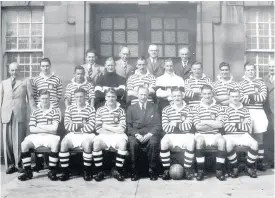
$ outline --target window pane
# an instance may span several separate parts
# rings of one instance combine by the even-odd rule
[[[271,40],[271,49],[274,49],[275,41],[274,37],[272,37]]]
[[[257,54],[254,52],[246,52],[246,61],[249,62],[256,63],[256,58]]]
[[[102,31],[101,34],[101,42],[104,43],[111,43],[112,41],[112,32],[110,31]]]
[[[259,22],[268,22],[269,20],[269,11],[261,9],[262,10],[258,12],[258,16],[260,16],[258,18]]]
[[[7,23],[7,27],[6,36],[17,36],[17,24],[11,23]]]
[[[160,31],[152,31],[151,34],[151,39],[152,43],[162,43],[162,32]]]
[[[162,29],[162,19],[160,18],[151,18],[151,29]]]
[[[271,36],[275,37],[274,36],[274,32],[275,24],[273,23],[271,23]]]
[[[30,64],[30,53],[19,53],[19,64],[21,65],[22,63],[22,65],[26,64]]]
[[[9,64],[13,62],[17,62],[17,53],[7,53],[7,64]]]
[[[117,43],[126,43],[125,34],[125,32],[123,31],[115,31],[114,34],[114,42]]]
[[[101,29],[112,29],[112,18],[101,18]]]
[[[176,57],[176,46],[174,45],[165,45],[165,57]]]
[[[177,25],[178,29],[188,29],[188,19],[186,18],[178,18],[177,21]]]
[[[123,18],[114,18],[114,29],[125,29],[125,19]]]
[[[269,36],[269,24],[259,23],[258,28],[259,26],[259,36]]]
[[[18,35],[21,36],[29,36],[30,34],[30,24],[25,23],[21,23],[20,25],[19,23]]]
[[[19,11],[18,14],[19,23],[24,22],[31,22],[31,12],[29,11]]]
[[[7,37],[6,40],[6,49],[9,50],[13,49],[17,49],[17,38],[11,37]]]
[[[115,57],[119,57],[119,53],[121,49],[123,46],[124,45],[114,45],[114,52],[113,56]]]
[[[259,49],[269,49],[269,38],[267,37],[268,38],[265,37],[263,38],[259,38]]]
[[[10,22],[17,22],[17,12],[15,11],[7,11],[7,21]]]
[[[138,57],[138,45],[128,45],[126,46],[130,49],[131,55],[131,57]]]
[[[18,40],[18,49],[29,49],[29,38],[27,37],[19,37]]]
[[[175,29],[175,19],[171,18],[168,18],[164,19],[164,29]]]
[[[31,48],[34,49],[42,49],[42,37],[32,37],[31,40]]]
[[[175,33],[174,31],[165,31],[164,34],[164,42],[167,43],[175,43],[176,42]]]
[[[130,29],[138,29],[138,19],[136,18],[128,18],[127,21],[127,28]]]
[[[257,41],[256,37],[247,37],[246,44],[246,48],[249,49],[257,49]]]
[[[162,45],[157,45],[158,49],[158,55],[159,57],[163,57],[163,49]]]
[[[32,22],[42,22],[43,20],[43,10],[32,10]]]
[[[246,21],[249,22],[256,22],[256,11],[254,10],[249,10],[248,12],[247,10],[246,17]]]
[[[256,23],[247,23],[246,26],[246,32],[248,36],[256,36]]]
[[[43,56],[43,54],[38,52],[39,53],[32,53],[32,64],[39,64],[39,63]]]
[[[37,36],[42,36],[42,24],[32,24],[31,33],[32,35]]]
[[[101,45],[100,48],[100,54],[105,57],[109,57],[112,56],[112,46],[110,45]]]
[[[188,44],[189,42],[188,36],[188,32],[178,31],[177,38],[178,36],[177,41],[179,43],[183,43]]]
[[[128,31],[127,34],[127,43],[138,43],[138,32],[136,31]]]

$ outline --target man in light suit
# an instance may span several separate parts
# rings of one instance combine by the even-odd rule
[[[156,45],[150,45],[148,49],[149,57],[147,60],[148,65],[147,68],[149,72],[157,78],[158,77],[164,74],[164,63],[163,61],[158,59],[158,49]]]
[[[125,78],[127,80],[129,76],[133,74],[135,69],[135,67],[129,64],[128,60],[130,55],[130,49],[127,47],[122,47],[119,54],[120,58],[120,59],[115,62],[116,68],[116,73],[121,76]]]
[[[33,95],[31,84],[29,79],[21,80],[18,79],[19,75],[19,67],[18,63],[14,62],[9,65],[9,72],[11,77],[5,80],[0,83],[0,107],[1,111],[0,115],[2,126],[3,133],[4,153],[5,164],[6,170],[6,174],[10,174],[17,171],[19,164],[20,160],[21,146],[20,146],[26,135],[26,123],[27,103],[26,99],[28,98],[28,101],[32,110],[36,109],[36,105],[34,100]]]
[[[184,47],[180,49],[179,52],[181,58],[181,62],[176,63],[174,66],[174,70],[175,74],[181,77],[185,80],[188,79],[191,74],[191,66],[190,57],[189,59],[190,53],[188,47]]]

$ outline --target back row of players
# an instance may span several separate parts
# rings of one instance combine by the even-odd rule
[[[157,163],[160,156],[164,170],[163,179],[169,179],[170,155],[170,150],[175,147],[185,148],[184,157],[185,176],[188,180],[193,178],[191,166],[195,157],[198,169],[196,180],[202,180],[204,176],[204,164],[205,158],[203,152],[206,146],[217,146],[216,167],[216,176],[220,181],[225,179],[223,168],[226,156],[233,167],[230,174],[233,178],[238,176],[237,156],[234,147],[238,145],[249,146],[246,171],[250,177],[257,178],[255,163],[257,159],[258,169],[263,169],[262,163],[264,154],[263,145],[263,134],[267,129],[268,122],[262,106],[267,96],[267,88],[263,80],[255,77],[255,65],[247,62],[244,66],[245,74],[241,82],[236,83],[230,73],[230,64],[223,62],[219,65],[220,73],[216,82],[212,82],[203,73],[203,65],[199,61],[192,64],[188,62],[188,48],[182,48],[180,52],[182,59],[182,63],[174,65],[170,58],[163,62],[157,59],[157,46],[151,45],[148,51],[151,56],[147,59],[139,58],[135,67],[128,64],[127,59],[130,53],[128,48],[123,47],[120,53],[121,59],[115,62],[111,57],[107,59],[104,67],[95,64],[95,51],[90,51],[86,53],[87,64],[75,67],[75,76],[67,86],[65,94],[65,101],[66,109],[64,119],[64,126],[68,133],[62,140],[60,145],[60,137],[56,135],[58,125],[61,121],[61,115],[58,107],[59,101],[62,97],[62,84],[60,78],[51,73],[51,61],[47,58],[43,58],[40,63],[41,71],[40,75],[32,80],[32,86],[37,106],[30,116],[30,133],[21,144],[22,150],[22,160],[25,172],[17,178],[22,181],[33,178],[30,149],[46,146],[50,148],[49,163],[50,170],[47,176],[52,180],[69,180],[69,150],[80,146],[83,150],[84,180],[88,181],[93,178],[97,181],[103,180],[104,176],[102,171],[103,159],[102,151],[111,148],[116,149],[116,170],[114,176],[119,181],[124,180],[123,167],[128,148],[132,165],[132,180],[139,180],[138,168],[136,166],[140,148],[145,147],[148,155],[150,180],[156,180],[158,176],[157,171]],[[59,159],[62,171],[62,175],[58,178],[56,170]],[[91,172],[92,160],[95,165],[95,174]],[[226,133],[221,133],[222,127]]]

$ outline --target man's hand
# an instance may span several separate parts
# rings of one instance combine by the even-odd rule
[[[246,118],[245,118],[242,123],[245,124],[247,124],[249,120]]]
[[[143,141],[140,143],[146,143],[148,140],[149,142],[149,140],[152,136],[152,134],[151,133],[147,133],[147,134],[143,136]]]
[[[171,121],[170,124],[171,126],[176,127],[178,126],[178,122],[174,121]]]
[[[138,134],[135,135],[135,136],[138,141],[141,142],[145,139],[144,138],[142,135]]]

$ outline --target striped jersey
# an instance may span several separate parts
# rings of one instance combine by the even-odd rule
[[[104,124],[111,125],[115,127],[120,126],[124,128],[126,128],[126,121],[125,110],[121,108],[119,103],[117,103],[117,107],[114,109],[113,110],[109,109],[109,108],[105,102],[105,105],[101,107],[98,108],[96,112],[96,130],[98,130],[102,128],[102,124]]]
[[[57,108],[53,108],[52,104],[51,107],[48,109],[43,111],[41,108],[42,107],[37,106],[39,107],[31,113],[30,119],[29,126],[34,126],[35,128],[38,124],[47,125],[51,125],[55,122],[56,122],[60,123],[61,119],[61,117],[60,110]]]
[[[262,79],[256,78],[255,79],[251,81],[251,80],[244,76],[242,81],[238,83],[241,88],[241,101],[247,109],[261,109],[263,108],[263,104],[265,101],[267,97],[267,87],[265,83]],[[247,99],[244,97],[248,95],[250,97]]]
[[[83,88],[86,92],[85,97],[85,99],[88,105],[90,103],[91,99],[94,99],[95,97],[94,88],[93,84],[88,82],[86,78],[85,77],[85,81],[83,83],[79,84],[75,82],[75,78],[73,78],[71,83],[68,84],[66,88],[65,96],[66,97],[64,98],[69,100],[71,105],[75,104],[76,103],[75,100],[74,91],[79,88]]]
[[[181,109],[177,109],[173,103],[171,101],[171,104],[165,107],[162,112],[162,128],[165,133],[178,133],[176,134],[186,133],[190,132],[193,122],[193,118],[192,107],[188,106],[183,100],[183,106]],[[178,127],[177,127],[170,125],[170,122],[176,122],[178,123]]]
[[[250,115],[249,110],[242,105],[238,108],[235,107],[231,104],[229,104],[229,106],[225,108],[225,112],[226,118],[224,126],[226,135],[227,134],[242,134],[248,132],[251,126],[251,119]],[[247,120],[246,121],[246,122],[243,121]]]
[[[198,95],[197,93],[201,93],[201,87],[206,84],[211,85],[211,80],[204,75],[203,73],[202,78],[198,79],[198,80],[191,75],[190,76],[189,78],[185,80],[185,98],[189,105],[194,106],[199,104],[201,100],[200,94]]]
[[[71,105],[69,106],[68,106],[65,112],[64,125],[66,130],[70,132],[76,132],[89,133],[94,132],[95,128],[95,110],[92,106],[88,105],[87,104],[84,108],[80,109],[75,105]],[[77,130],[77,124],[81,124],[81,123],[85,126],[78,131]]]
[[[194,121],[193,121],[195,126],[204,120],[215,120],[218,118],[220,119],[222,123],[224,123],[226,119],[226,115],[225,114],[222,106],[218,104],[217,105],[215,99],[212,104],[210,106],[206,106],[204,103],[200,102],[200,104],[193,107]],[[215,134],[219,132],[219,130],[218,128],[210,131],[197,131],[198,133],[207,134]]]
[[[135,73],[136,74],[131,75],[128,79],[126,84],[127,88],[127,90],[133,90],[137,87],[142,86],[149,88],[153,88],[153,90],[156,86],[156,78],[147,71],[148,72],[144,75],[140,74],[140,73],[137,69]],[[133,95],[131,102],[131,104],[134,104],[138,102],[138,98],[134,96]],[[149,94],[148,101],[151,102],[153,101],[151,96]]]
[[[56,109],[59,105],[58,104],[62,96],[62,83],[60,79],[60,78],[53,74],[49,77],[45,77],[40,74],[39,76],[35,77],[32,81],[32,86],[34,97],[36,104],[40,103],[39,102],[40,93],[39,95],[40,90],[48,90],[50,94],[50,101]]]

